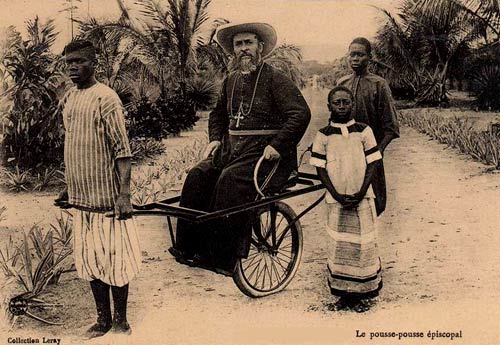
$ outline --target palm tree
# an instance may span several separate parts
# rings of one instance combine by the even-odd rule
[[[113,47],[107,49],[112,61],[107,61],[109,81],[120,71],[119,66],[134,65],[134,71],[138,66],[142,66],[142,75],[156,80],[163,96],[173,88],[179,87],[184,95],[191,78],[195,76],[199,64],[208,63],[214,65],[216,69],[223,70],[227,64],[227,59],[221,49],[213,40],[217,26],[228,22],[221,19],[214,21],[209,29],[208,34],[203,35],[202,30],[209,19],[207,9],[211,0],[168,0],[166,9],[154,0],[141,0],[136,2],[140,7],[139,16],[134,17],[121,0],[117,0],[122,13],[118,22],[99,24],[95,21],[81,23],[82,35],[97,42],[101,42],[100,46]],[[114,72],[111,66],[115,66]]]
[[[377,47],[381,57],[394,71],[393,75],[400,83],[409,85],[417,90],[417,102],[422,103],[438,103],[447,102],[446,82],[448,78],[451,67],[460,63],[469,52],[470,48],[478,39],[486,37],[489,26],[454,0],[405,0],[400,7],[400,12],[397,19],[384,10],[387,21],[378,34]]]

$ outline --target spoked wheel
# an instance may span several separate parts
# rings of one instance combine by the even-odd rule
[[[277,202],[258,210],[252,225],[252,238],[248,257],[240,259],[236,266],[233,279],[238,288],[246,295],[254,298],[267,296],[282,290],[290,283],[297,271],[302,254],[303,242],[302,228],[298,220],[290,226],[296,217],[295,212],[286,204],[282,202]]]

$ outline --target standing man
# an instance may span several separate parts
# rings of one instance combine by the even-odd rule
[[[379,150],[383,154],[388,144],[394,139],[399,137],[399,129],[396,110],[394,105],[390,88],[385,79],[368,71],[368,65],[372,55],[372,50],[370,42],[366,38],[358,37],[353,40],[349,47],[349,53],[348,60],[353,73],[338,80],[336,85],[348,87],[354,95],[354,103],[353,112],[355,120],[369,125],[372,129],[376,138]],[[375,201],[377,214],[381,214],[386,209],[386,185],[383,165],[379,164],[372,183],[373,189],[376,197]]]
[[[96,52],[91,42],[83,40],[74,40],[66,46],[63,53],[67,65],[69,76],[76,86],[69,90],[63,100],[63,116],[65,131],[65,141],[64,158],[66,170],[65,175],[67,187],[56,200],[56,205],[64,207],[69,204],[77,210],[73,215],[74,237],[74,258],[78,276],[90,282],[97,310],[97,322],[87,330],[86,336],[90,338],[101,336],[110,330],[116,333],[130,334],[131,330],[127,320],[126,313],[129,283],[139,271],[141,260],[141,254],[134,222],[132,218],[132,208],[130,199],[131,153],[126,131],[122,104],[117,94],[110,88],[95,80]],[[113,297],[114,313],[112,318],[110,306],[110,289]]]
[[[270,188],[278,188],[286,182],[292,171],[297,169],[297,153],[296,148],[310,121],[310,111],[300,91],[289,78],[263,61],[263,57],[271,53],[278,39],[273,27],[264,23],[227,24],[218,30],[217,39],[222,48],[234,57],[235,70],[224,80],[221,93],[216,106],[209,116],[209,143],[205,153],[205,159],[199,163],[189,172],[181,194],[180,206],[207,211],[219,210],[253,201],[257,195],[253,182],[253,172],[259,158],[263,155],[268,162],[263,168],[262,180],[271,169],[275,161],[279,160],[278,168],[271,181]],[[239,213],[207,228],[207,224],[195,225],[180,219],[177,225],[177,244],[169,250],[179,262],[194,265],[204,265],[226,275],[232,275],[237,259],[248,255],[252,228],[248,225],[249,217],[248,213]]]

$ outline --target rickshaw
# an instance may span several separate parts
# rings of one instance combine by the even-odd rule
[[[258,171],[264,159],[262,156],[257,163],[254,172],[254,184],[258,197],[252,202],[220,210],[209,212],[186,208],[176,205],[180,200],[180,195],[144,205],[134,205],[134,216],[165,216],[172,245],[176,245],[172,218],[181,218],[196,223],[202,223],[247,211],[253,211],[251,219],[252,235],[248,257],[239,259],[233,272],[232,279],[242,293],[253,298],[259,298],[280,292],[292,281],[298,269],[301,260],[303,247],[303,235],[300,219],[320,203],[324,198],[324,194],[298,214],[287,204],[283,200],[325,189],[316,174],[299,171],[293,178],[289,179],[279,192],[268,195],[263,191],[277,167],[276,163],[263,184],[259,186],[257,181]],[[61,325],[62,323],[49,321],[31,313],[28,308],[35,307],[43,308],[56,306],[60,304],[49,304],[37,299],[33,293],[25,293],[10,299],[9,304],[9,311],[16,316],[25,315],[45,323],[53,325]]]
[[[170,198],[140,206],[134,204],[134,216],[149,215],[166,216],[167,223],[172,244],[175,245],[175,237],[171,217],[184,219],[196,223],[202,223],[247,211],[253,211],[251,219],[252,235],[248,257],[239,259],[232,276],[234,282],[241,292],[250,297],[257,298],[267,296],[282,291],[292,280],[296,273],[300,263],[303,247],[303,234],[300,222],[301,217],[318,205],[324,199],[324,194],[298,214],[287,204],[283,200],[317,191],[325,188],[316,175],[300,171],[277,193],[266,195],[263,190],[277,167],[277,162],[262,185],[258,185],[257,178],[259,169],[264,159],[262,156],[257,163],[254,172],[254,185],[258,195],[255,201],[212,212],[208,212],[181,207],[175,204],[179,202],[180,196]]]

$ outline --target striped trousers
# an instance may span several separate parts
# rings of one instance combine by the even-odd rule
[[[121,287],[129,283],[139,272],[141,264],[141,254],[134,219],[121,220],[105,217],[104,213],[98,213],[79,210],[75,210],[73,217],[74,245],[74,256],[76,269],[79,277],[89,281],[98,279],[109,285]]]

